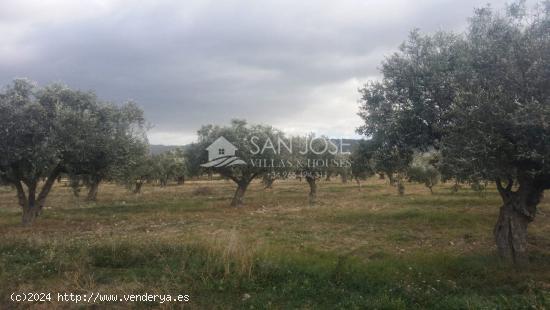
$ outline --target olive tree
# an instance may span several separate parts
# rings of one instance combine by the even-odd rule
[[[82,164],[89,162],[94,153],[89,151],[97,141],[96,127],[100,122],[101,116],[97,113],[98,105],[96,97],[93,93],[72,90],[65,86],[56,84],[41,88],[29,80],[17,79],[0,93],[0,150],[0,178],[15,187],[19,204],[23,209],[22,220],[23,224],[30,225],[42,210],[54,183],[61,173],[68,173],[80,169]]]
[[[293,169],[300,177],[304,177],[309,186],[309,191],[308,200],[310,206],[314,206],[317,202],[317,182],[321,177],[326,176],[329,172],[338,172],[339,164],[335,159],[339,148],[326,137],[322,136],[317,137],[313,133],[305,136],[297,137],[292,138],[293,151],[290,158],[294,164]]]
[[[353,147],[350,155],[351,167],[351,172],[352,176],[355,180],[361,189],[361,180],[365,180],[375,174],[373,158],[373,151],[371,147],[372,141],[368,140],[362,140]]]
[[[272,189],[274,183],[277,178],[280,178],[277,173],[276,171],[270,171],[266,173],[265,173],[262,178],[262,184],[264,185],[264,189]]]
[[[177,147],[177,149],[152,156],[151,160],[152,162],[152,178],[159,182],[160,186],[163,187],[167,185],[170,180],[176,181],[178,185],[182,185],[184,183],[186,171],[186,167],[184,155],[183,150]]]
[[[150,155],[142,153],[140,149],[133,158],[123,167],[117,171],[115,179],[118,183],[125,185],[133,194],[140,194],[143,186],[146,182],[150,182],[154,180],[155,176],[154,160]]]
[[[235,160],[232,165],[216,165],[208,167],[222,176],[231,180],[236,183],[237,187],[230,205],[234,207],[239,207],[243,205],[244,197],[249,185],[255,178],[260,177],[272,170],[272,163],[281,163],[281,156],[275,151],[277,140],[285,138],[282,132],[270,126],[260,125],[249,125],[245,120],[233,120],[230,126],[223,126],[205,125],[198,132],[198,136],[197,149],[204,155],[194,155],[198,158],[205,158],[206,148],[219,138],[223,137],[228,141],[235,146],[237,150],[235,156],[230,160]],[[196,167],[193,170],[201,170]]]
[[[68,173],[76,193],[82,184],[89,188],[86,200],[91,201],[96,201],[99,185],[103,180],[115,178],[116,169],[120,170],[123,166],[128,165],[137,152],[144,150],[140,146],[147,143],[145,135],[145,121],[142,110],[132,103],[121,106],[98,102],[96,98],[97,103],[90,106],[87,110],[89,117],[94,123],[88,130],[88,143],[82,146],[85,150],[86,156],[72,164],[68,165]]]
[[[503,202],[494,232],[499,255],[520,264],[527,262],[527,225],[535,219],[540,200],[545,189],[550,188],[550,84],[550,6],[548,1],[536,11],[527,11],[523,3],[519,2],[509,7],[506,14],[498,14],[488,8],[478,10],[471,23],[463,48],[464,66],[459,70],[458,81],[460,92],[454,101],[456,105],[453,126],[447,130],[446,138],[443,142],[443,160],[449,165],[460,167],[460,171],[481,180],[495,181]]]
[[[26,80],[15,80],[12,85],[7,86],[0,96],[0,148],[0,175],[3,181],[13,186],[17,191],[18,201],[23,210],[23,223],[29,225],[40,212],[55,180],[63,170],[61,163],[60,148],[62,144],[58,139],[53,141],[48,138],[55,135],[59,126],[56,117],[60,111],[51,100],[40,100],[45,94],[44,90],[39,91],[33,82]],[[39,182],[45,178],[46,182],[38,189]]]
[[[397,53],[388,58],[382,65],[383,81],[365,86],[360,114],[367,123],[360,130],[375,137],[383,137],[400,149],[424,151],[431,146],[442,153],[441,165],[445,175],[451,174],[459,180],[482,181],[494,181],[503,200],[494,234],[500,256],[521,265],[527,261],[527,225],[535,219],[537,208],[544,190],[550,188],[550,79],[550,2],[541,3],[534,11],[527,10],[523,1],[508,6],[507,12],[499,13],[488,7],[476,10],[465,34],[438,33],[429,37],[413,32]],[[385,123],[376,118],[381,114],[388,117]],[[397,134],[388,137],[388,132]]]
[[[354,156],[359,162],[364,161],[363,166],[368,161],[369,167],[364,169],[372,169],[374,173],[378,173],[381,180],[387,176],[391,186],[395,186],[399,195],[404,195],[405,191],[404,181],[408,170],[408,166],[413,157],[414,151],[411,147],[406,147],[401,143],[394,143],[390,138],[386,137],[383,138],[377,134],[369,140],[364,141],[361,145],[361,149]],[[363,132],[363,127],[357,131]]]
[[[429,152],[421,153],[416,153],[409,168],[407,172],[407,176],[410,181],[422,183],[429,189],[431,194],[433,194],[433,187],[438,184],[441,178],[441,175],[436,166],[439,160],[439,154],[434,151]]]

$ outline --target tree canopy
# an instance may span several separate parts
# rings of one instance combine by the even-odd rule
[[[405,159],[406,165],[398,165],[398,169],[405,169],[412,159],[411,154],[433,148],[441,152],[441,169],[444,174],[461,180],[478,181],[482,180],[495,181],[504,201],[500,219],[495,228],[495,235],[500,254],[518,261],[525,260],[526,227],[535,217],[537,204],[544,189],[550,188],[550,69],[550,2],[543,2],[533,10],[528,10],[523,0],[508,6],[507,12],[498,12],[487,6],[476,10],[464,35],[442,32],[431,35],[421,35],[418,30],[412,32],[408,41],[402,44],[398,52],[387,59],[382,66],[383,81],[367,84],[362,90],[361,116],[366,122],[358,131],[381,142],[377,152],[388,155],[387,149],[395,150],[393,159]],[[518,185],[514,191],[513,183]]]
[[[89,175],[94,177],[103,176],[112,164],[126,161],[132,149],[131,144],[145,142],[142,112],[134,104],[121,107],[99,102],[94,93],[74,90],[59,84],[53,84],[40,89],[33,81],[18,79],[6,87],[0,96],[0,147],[3,151],[0,155],[0,179],[16,187],[19,203],[23,210],[23,224],[30,224],[42,209],[54,182],[61,173]]]
[[[95,201],[98,190],[99,183],[106,179],[115,179],[119,171],[134,160],[136,156],[142,156],[145,152],[147,141],[145,134],[145,120],[142,111],[132,102],[119,107],[112,104],[100,102],[94,97],[95,103],[89,106],[87,111],[90,123],[87,127],[87,144],[82,145],[84,156],[75,162],[67,164],[67,172],[72,181],[72,185],[77,189],[82,184],[89,187],[87,200]]]
[[[223,126],[205,125],[198,132],[198,143],[192,148],[202,150],[202,156],[196,156],[196,159],[205,158],[206,148],[220,137],[224,137],[226,139],[237,148],[236,156],[246,164],[210,168],[225,177],[231,180],[237,184],[237,188],[233,199],[231,205],[237,207],[243,204],[244,195],[248,186],[252,180],[265,174],[270,172],[272,169],[269,162],[263,162],[267,155],[276,164],[280,163],[282,159],[279,153],[274,152],[272,147],[277,147],[272,144],[277,142],[279,138],[284,138],[283,132],[270,126],[260,125],[249,125],[245,120],[233,120],[230,126]],[[198,171],[199,167],[195,167],[190,170]],[[199,164],[199,160],[193,160],[194,164]]]

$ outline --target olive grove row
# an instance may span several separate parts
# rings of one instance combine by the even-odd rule
[[[258,144],[286,136],[284,132],[270,126],[249,124],[237,119],[228,126],[205,125],[199,130],[196,142],[182,149],[155,156],[149,154],[146,133],[147,126],[142,112],[135,104],[115,105],[101,101],[93,93],[77,91],[55,84],[40,88],[28,80],[17,80],[0,92],[0,181],[14,187],[23,212],[23,223],[30,224],[40,211],[56,179],[63,175],[68,176],[76,193],[82,185],[88,188],[88,199],[95,199],[100,181],[124,182],[137,194],[144,182],[156,182],[163,186],[172,180],[182,184],[185,178],[215,173],[236,183],[237,187],[231,205],[240,206],[250,182],[259,177],[269,188],[275,179],[291,172],[304,176],[309,186],[309,202],[315,205],[318,179],[335,175],[360,180],[375,174],[384,174],[402,195],[405,180],[423,182],[430,190],[441,179],[455,184],[468,183],[477,188],[494,181],[503,201],[494,231],[497,247],[501,256],[522,265],[527,262],[527,227],[535,218],[543,192],[550,187],[550,1],[542,2],[530,11],[523,0],[508,6],[504,13],[488,7],[477,9],[464,33],[440,32],[426,36],[414,30],[397,52],[385,59],[381,66],[382,80],[367,83],[362,89],[359,114],[365,124],[356,130],[366,138],[353,146],[351,154],[280,152],[269,153],[269,160],[275,162],[297,162],[304,159],[337,162],[344,159],[352,164],[327,167],[294,165],[272,166],[251,164],[265,160],[266,155],[252,152],[251,138],[256,136]],[[237,157],[247,164],[212,168],[200,166],[207,162],[206,147],[222,136],[236,145]],[[312,136],[292,137],[298,145],[310,142]]]

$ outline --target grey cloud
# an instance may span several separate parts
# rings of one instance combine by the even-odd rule
[[[242,1],[162,1],[137,5],[133,1],[112,10],[56,22],[46,21],[34,22],[32,14],[18,19],[13,17],[0,22],[29,26],[26,32],[12,44],[29,54],[25,61],[10,61],[8,53],[0,62],[0,83],[6,84],[15,76],[26,76],[42,82],[63,81],[75,88],[94,89],[103,99],[115,101],[134,99],[143,107],[149,120],[155,125],[153,132],[176,133],[188,137],[204,123],[224,123],[235,117],[245,118],[253,122],[265,122],[291,128],[306,124],[313,130],[320,128],[335,135],[342,130],[340,122],[333,129],[329,124],[338,115],[330,115],[331,108],[345,119],[355,118],[357,93],[353,87],[338,87],[353,79],[363,81],[378,74],[377,68],[384,55],[392,52],[415,26],[428,33],[440,29],[461,29],[474,8],[483,4],[476,1],[452,1],[446,0],[402,1]],[[337,93],[329,94],[343,99],[324,102],[325,96],[311,95],[314,91],[325,88]],[[321,103],[326,112],[310,115],[306,112]],[[493,5],[502,6],[502,0]]]

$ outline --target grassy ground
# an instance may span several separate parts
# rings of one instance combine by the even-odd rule
[[[259,183],[252,185],[246,197],[247,207],[235,210],[228,207],[234,185],[225,181],[199,181],[163,188],[147,186],[139,196],[128,194],[125,189],[109,184],[101,186],[97,204],[86,204],[74,197],[67,187],[57,185],[48,201],[49,206],[31,229],[22,227],[14,193],[8,188],[0,188],[0,308],[80,308],[86,304],[64,303],[10,303],[11,292],[125,293],[190,294],[190,303],[102,303],[111,308],[219,308],[272,309],[426,308],[449,309],[508,308],[547,309],[550,302],[550,199],[543,200],[537,219],[529,228],[530,266],[522,270],[501,264],[496,256],[491,234],[501,200],[492,188],[483,197],[465,188],[454,195],[446,185],[437,187],[433,196],[421,185],[408,184],[406,196],[398,197],[394,189],[381,180],[371,179],[359,190],[355,183],[320,182],[318,207],[307,207],[307,184],[296,181],[277,181],[272,190],[264,190]]]

